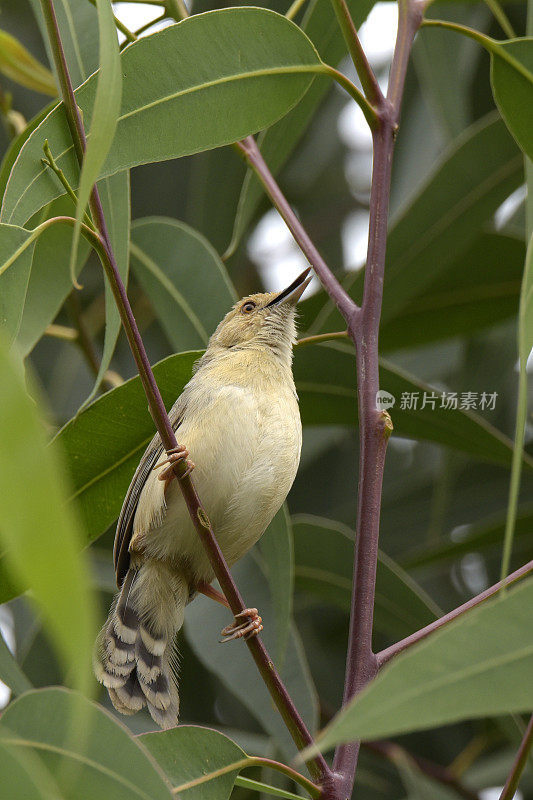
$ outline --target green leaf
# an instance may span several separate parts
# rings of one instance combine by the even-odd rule
[[[86,686],[93,636],[93,609],[88,580],[88,565],[80,553],[82,537],[72,509],[66,506],[62,463],[59,448],[47,446],[43,423],[35,402],[26,394],[24,377],[2,344],[0,348],[0,469],[0,494],[2,498],[2,521],[0,537],[6,552],[7,563],[16,583],[29,586],[42,612],[48,629],[64,663],[69,668],[73,680],[80,686]],[[38,464],[38,469],[33,469],[32,464]],[[31,491],[27,490],[31,480]]]
[[[247,758],[246,753],[232,740],[218,731],[203,727],[188,725],[181,726],[167,731],[141,735],[138,739],[162,768],[173,787],[179,787],[215,771]],[[186,790],[180,790],[179,795],[187,800],[226,800],[230,797],[239,769]]]
[[[79,178],[78,199],[76,210],[76,223],[73,236],[70,270],[73,277],[81,224],[93,187],[96,183],[102,166],[110,150],[116,129],[121,105],[122,87],[122,75],[118,41],[113,12],[110,0],[95,0],[98,14],[99,44],[99,66],[94,103],[91,115],[90,130],[87,134],[87,142]],[[88,123],[84,123],[86,132]]]
[[[3,714],[0,726],[0,744],[8,745],[12,752],[36,754],[57,782],[61,796],[68,800],[82,797],[86,800],[99,800],[103,797],[119,800],[130,800],[137,798],[144,800],[169,800],[171,796],[170,788],[153,760],[141,744],[130,735],[125,728],[108,713],[82,696],[61,688],[51,688],[26,693],[9,706]],[[83,731],[73,729],[73,722],[81,717],[84,723]]]
[[[506,577],[509,570],[518,502],[522,464],[523,449],[527,415],[528,389],[527,362],[533,346],[533,233],[529,242],[525,264],[520,299],[518,330],[519,373],[515,440],[510,485],[506,527],[503,549],[501,575],[502,579]]]
[[[198,596],[187,608],[184,630],[188,641],[201,663],[218,677],[224,685],[245,707],[273,739],[287,758],[295,754],[295,746],[263,682],[251,668],[250,655],[247,648],[233,648],[230,657],[225,650],[229,645],[218,644],[221,629],[231,621],[230,612],[207,598]],[[306,724],[311,731],[316,729],[318,714],[317,698],[301,643],[296,630],[292,625],[283,665],[276,664],[287,689]],[[233,575],[247,605],[257,607],[263,619],[264,629],[261,635],[269,652],[273,654],[277,652],[277,634],[274,611],[268,585],[264,575],[252,555],[248,554],[232,568]]]
[[[433,172],[411,201],[392,222],[387,247],[387,263],[385,275],[382,323],[386,325],[398,316],[408,303],[423,292],[453,264],[458,264],[465,251],[479,236],[483,227],[502,203],[523,179],[523,160],[501,119],[492,113],[467,129],[447,150]],[[340,316],[329,299],[322,292],[302,304],[301,311],[310,332],[340,330],[343,326]],[[348,274],[342,283],[351,295],[359,301],[362,295],[364,273]]]
[[[298,515],[293,518],[293,526],[295,550],[295,579],[297,588],[315,594],[323,602],[335,604],[346,612],[350,611],[354,552],[354,533],[345,526],[337,522],[309,515]],[[435,620],[442,612],[421,587],[417,585],[401,567],[381,551],[378,557],[374,619],[375,630],[401,639]]]
[[[484,233],[457,258],[420,294],[407,302],[403,308],[380,328],[380,347],[383,352],[425,344],[454,336],[470,334],[474,331],[486,328],[515,315],[518,307],[525,251],[523,242],[514,238],[493,233]]]
[[[21,324],[32,264],[36,236],[32,232],[16,226],[1,224],[0,229],[0,327],[5,338],[11,343],[16,337]]]
[[[292,617],[292,613],[294,582],[294,550],[291,523],[286,503],[278,512],[261,538],[260,543],[261,552],[264,558],[266,572],[269,583],[275,619],[277,648],[275,656],[279,666],[284,660]]]
[[[129,171],[99,181],[98,187],[113,249],[119,273],[125,286],[128,285],[130,233],[130,188]],[[96,393],[112,359],[121,326],[121,320],[114,296],[104,272],[105,287],[105,312],[106,324],[103,351],[98,372],[93,389],[84,405],[90,402]]]
[[[530,711],[533,706],[533,684],[530,678],[533,667],[533,643],[530,636],[530,610],[533,599],[533,580],[527,579],[505,596],[491,600],[463,615],[406,652],[397,656],[359,696],[337,715],[318,737],[317,744],[321,750],[328,750],[336,743],[358,739],[371,740],[439,726],[462,720],[508,713]]]
[[[139,40],[122,51],[123,92],[122,103],[115,139],[100,175],[106,176],[138,164],[175,158],[230,143],[271,125],[292,108],[303,96],[321,65],[314,47],[298,27],[283,17],[264,9],[244,7],[237,9],[227,9],[196,15]],[[59,165],[74,189],[78,182],[77,165],[62,108],[56,108],[39,126],[24,145],[8,181],[2,213],[4,221],[25,220],[60,192],[40,165],[40,153],[44,139],[48,140]],[[95,74],[77,91],[76,99],[83,112],[85,125],[90,126],[97,78]]]
[[[0,30],[0,73],[19,84],[35,91],[55,97],[58,93],[52,73],[31,55],[20,41],[5,31]]]
[[[288,159],[308,127],[309,123],[329,88],[329,83],[324,79],[317,79],[297,106],[283,119],[262,133],[258,139],[259,146],[272,174],[276,175]],[[302,29],[312,41],[324,62],[335,66],[346,53],[345,43],[331,4],[318,0],[314,0],[309,5],[301,25]],[[242,187],[237,214],[235,218],[232,240],[225,255],[226,258],[235,251],[244,233],[252,219],[263,196],[264,189],[252,170],[248,170]],[[363,23],[374,4],[374,0],[348,0],[347,4],[357,29]]]
[[[396,746],[392,745],[389,752],[391,759],[397,767],[408,795],[408,800],[457,800],[459,795],[452,789],[438,782],[422,772],[415,761],[409,756],[407,752]]]
[[[530,111],[533,100],[533,37],[526,37],[503,42],[494,42],[490,49],[491,55],[491,82],[495,100],[508,127],[520,147],[529,158],[533,158],[533,135]]]
[[[512,442],[475,412],[466,410],[448,410],[439,406],[442,392],[423,383],[392,364],[382,359],[380,363],[380,387],[394,396],[396,404],[390,410],[394,426],[394,434],[409,438],[433,441],[467,453],[476,458],[510,464],[512,456]],[[353,425],[357,419],[355,377],[355,356],[352,347],[339,342],[296,347],[294,363],[294,372],[303,424],[334,424]],[[402,408],[402,395],[417,396],[417,409]],[[527,456],[523,456],[528,465],[533,465],[533,461]],[[425,392],[426,406],[422,408]],[[427,402],[431,397],[435,406]]]
[[[48,105],[27,123],[25,128],[21,132],[11,143],[3,156],[0,169],[0,196],[3,198],[8,179],[14,164],[23,145],[27,140],[33,131],[56,105],[54,101]]]
[[[26,753],[15,747],[5,746],[0,738],[0,773],[2,777],[2,790],[10,800],[48,800],[52,797],[59,797],[57,786],[48,772],[37,757],[30,753]]]
[[[264,783],[240,776],[235,779],[235,785],[244,788],[254,791],[263,793],[264,795],[268,795],[286,799],[287,800],[301,800],[301,795],[297,795],[291,792]]]
[[[53,322],[65,300],[73,289],[68,267],[68,262],[72,244],[72,228],[64,224],[53,225],[40,234],[34,245],[34,253],[24,301],[21,308],[22,316],[17,337],[17,347],[21,357],[26,357],[41,338],[47,326]],[[73,202],[66,195],[53,201],[47,210],[47,217],[62,215],[72,216]],[[78,250],[76,273],[78,275],[89,255],[90,247],[86,240],[82,238]]]
[[[32,688],[32,685],[18,664],[15,658],[10,651],[3,637],[0,632],[0,680],[8,686],[14,695],[18,695]]]
[[[132,225],[131,266],[137,279],[150,299],[156,316],[160,321],[172,346],[179,351],[189,348],[206,346],[209,337],[225,314],[236,301],[237,297],[224,265],[215,250],[203,236],[186,224],[165,217],[155,217],[138,220]]]
[[[501,513],[469,526],[468,533],[458,541],[448,540],[438,542],[431,546],[419,547],[413,550],[408,550],[400,561],[406,569],[413,569],[438,564],[447,564],[456,560],[469,553],[479,553],[486,556],[491,554],[496,550],[501,551],[505,530],[505,513]],[[527,505],[519,508],[514,528],[514,535],[515,557],[523,556],[522,562],[527,560],[533,551],[533,506]]]
[[[69,499],[75,500],[83,520],[87,543],[103,533],[118,516],[125,495],[134,472],[146,447],[155,433],[154,425],[147,408],[146,398],[138,376],[104,395],[82,411],[61,430],[55,440],[64,449],[69,465],[72,490]],[[154,366],[154,373],[167,409],[172,405],[191,376],[193,364],[202,353],[196,351],[173,356]]]

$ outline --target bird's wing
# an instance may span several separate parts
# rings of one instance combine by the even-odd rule
[[[117,525],[114,543],[114,563],[117,585],[120,588],[129,568],[130,557],[129,548],[132,536],[134,517],[142,490],[151,471],[164,452],[159,434],[156,434],[148,446],[133,477],[123,504]],[[175,432],[178,429],[183,419],[186,407],[186,399],[183,393],[169,412],[169,418]]]

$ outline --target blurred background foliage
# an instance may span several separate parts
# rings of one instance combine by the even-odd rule
[[[375,636],[376,648],[383,648],[483,590],[498,579],[509,484],[510,442],[514,434],[517,376],[516,316],[525,251],[523,170],[521,154],[494,111],[487,54],[472,42],[443,30],[427,29],[418,34],[409,71],[394,164],[388,268],[384,302],[382,387],[397,397],[384,481]],[[234,298],[261,288],[280,289],[300,271],[303,261],[282,223],[263,198],[248,212],[244,233],[223,265],[220,259],[231,242],[245,168],[232,148],[223,148],[177,160],[138,167],[131,171],[131,232],[129,294],[152,364],[174,352],[200,349]],[[348,624],[351,546],[356,509],[357,441],[353,360],[345,343],[298,350],[294,364],[305,426],[301,467],[287,503],[294,537],[294,597],[284,664],[284,675],[304,716],[315,726],[323,725],[340,705]],[[370,184],[371,142],[346,95],[330,85],[278,177],[281,185],[325,259],[359,297]],[[361,800],[467,796],[503,784],[521,736],[522,719],[510,717],[467,722],[398,738],[399,750],[381,742],[364,746],[354,794]],[[71,420],[91,393],[104,349],[105,299],[100,264],[82,247],[79,254],[81,291],[68,292],[68,245],[51,230],[37,245],[35,259],[49,269],[31,288],[60,332],[78,331],[73,341],[32,329],[33,318],[23,319],[19,342],[47,400],[51,434]],[[263,755],[293,752],[243,646],[225,650],[214,643],[224,615],[199,598],[190,606],[180,640],[181,722],[218,727],[248,751]],[[28,680],[36,687],[64,682],[62,672],[36,613],[22,595],[1,607],[2,630]],[[267,534],[264,546],[245,558],[234,571],[244,597],[262,610],[267,645],[279,653],[284,610],[278,607]],[[135,454],[117,480],[108,510],[88,528],[92,580],[99,595],[99,616],[103,618],[115,588],[111,554],[117,506],[139,456]],[[3,113],[0,148],[6,154],[16,133],[51,101],[48,95],[24,87],[0,66]],[[14,36],[43,66],[49,63],[32,1],[1,0],[0,28]],[[88,0],[68,2],[83,57],[74,83],[79,83],[97,67],[96,17]],[[533,463],[526,454],[512,569],[519,567],[533,552]],[[420,404],[429,384],[434,392],[476,393],[478,411],[409,410],[400,408],[402,392],[418,393]],[[501,39],[501,30],[482,3],[437,2],[428,15],[463,22]],[[343,329],[317,286],[301,306],[301,335]],[[120,333],[99,393],[135,375],[134,365],[124,335]],[[113,178],[108,209],[127,217],[127,185]],[[47,306],[46,285],[51,276],[67,282],[62,307]],[[464,787],[441,789],[430,776],[435,763],[445,767]],[[525,2],[504,6],[516,31],[525,31]],[[390,40],[390,15],[382,3],[373,10],[374,25]],[[154,730],[147,714],[121,719],[135,734]],[[385,45],[372,56],[380,78],[385,82],[390,53]],[[479,408],[481,393],[496,394],[495,408]],[[523,779],[523,798],[533,798],[532,770]],[[71,455],[79,443],[69,429],[61,434]],[[233,791],[240,800],[257,796],[241,786]],[[284,14],[286,5],[275,0],[263,4]],[[533,459],[530,424],[526,433],[526,451]],[[81,516],[90,520],[92,499],[89,495]],[[220,6],[199,0],[195,12]],[[5,580],[2,599],[16,594]],[[165,396],[172,402],[175,384],[168,385]],[[104,691],[97,699],[109,708]],[[122,3],[115,12],[127,19]],[[367,2],[359,23],[372,8]],[[163,279],[152,266],[164,267]]]

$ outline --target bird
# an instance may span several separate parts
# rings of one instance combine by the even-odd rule
[[[281,292],[256,293],[239,300],[217,326],[191,377],[168,414],[180,445],[166,454],[157,433],[141,459],[128,490],[118,519],[114,547],[114,561],[118,591],[94,648],[93,667],[95,676],[106,688],[114,708],[123,714],[132,715],[146,706],[154,722],[165,730],[178,724],[179,707],[175,638],[184,621],[185,607],[201,592],[229,607],[223,595],[210,585],[215,576],[207,555],[194,527],[172,468],[177,460],[186,460],[188,472],[194,469],[193,480],[228,566],[240,559],[258,540],[284,502],[297,474],[302,444],[302,428],[292,368],[293,345],[296,341],[296,305],[311,279],[308,268]],[[258,634],[263,622],[255,608],[245,609],[222,632],[225,642]]]

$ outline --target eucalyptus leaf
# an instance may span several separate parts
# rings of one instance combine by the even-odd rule
[[[2,499],[2,522],[0,536],[6,555],[7,563],[16,583],[30,586],[44,617],[46,625],[65,665],[78,685],[85,686],[93,636],[93,609],[89,586],[86,559],[80,554],[82,537],[73,508],[65,504],[66,487],[60,448],[47,446],[41,413],[26,392],[24,379],[18,364],[0,345],[0,492]],[[31,492],[27,492],[28,470],[28,453],[39,462],[39,478],[32,482]]]
[[[0,229],[0,327],[7,340],[11,343],[17,336],[21,323],[32,265],[33,254],[35,245],[35,235],[19,226],[1,224]]]
[[[533,708],[533,684],[530,678],[533,667],[533,644],[530,634],[530,610],[533,599],[533,579],[526,579],[517,586],[461,616],[395,658],[344,710],[340,712],[318,737],[317,743],[319,750],[327,750],[337,743],[361,738],[365,740],[384,738],[473,718],[528,711]]]
[[[533,158],[533,135],[530,110],[533,102],[533,37],[525,37],[504,42],[494,43],[491,49],[491,80],[494,96],[501,114],[520,147],[529,158]]]
[[[137,738],[162,768],[171,784],[175,787],[181,786],[246,758],[246,754],[236,743],[220,732],[204,727],[189,725],[182,725],[164,732],[144,734]],[[239,770],[235,770],[186,790],[181,789],[178,795],[186,800],[229,800]]]
[[[57,90],[52,73],[37,60],[31,54],[20,41],[5,31],[0,30],[0,72],[4,75],[17,83],[33,90],[47,95],[56,96]]]
[[[297,589],[312,593],[323,602],[332,603],[349,613],[351,600],[354,551],[354,532],[342,524],[310,515],[298,515],[292,518],[295,546],[295,577]],[[428,624],[443,613],[419,585],[397,564],[381,551],[378,557],[374,619],[375,630],[388,636],[394,636],[399,639],[412,633]]]
[[[61,688],[49,688],[27,692],[4,711],[0,725],[0,745],[9,746],[11,752],[35,754],[54,777],[62,799],[73,800],[82,797],[86,800],[99,800],[103,797],[119,800],[169,800],[172,796],[168,782],[140,742],[136,740],[107,712],[82,696]],[[78,719],[83,719],[83,732],[73,727]]]
[[[236,294],[223,263],[214,249],[202,235],[184,223],[164,217],[153,217],[136,220],[132,226],[131,265],[137,279],[151,302],[156,316],[160,321],[171,344],[177,350],[206,346],[209,337],[223,317],[237,299]]]
[[[284,17],[264,9],[245,7],[219,10],[190,17],[129,45],[121,53],[123,80],[122,104],[113,145],[100,173],[103,177],[139,164],[170,159],[231,143],[272,124],[290,110],[304,95],[321,63],[311,42],[299,28]],[[40,164],[40,153],[44,140],[48,139],[57,162],[74,188],[78,187],[78,168],[63,109],[59,107],[49,114],[24,144],[8,181],[3,203],[2,220],[8,222],[25,222],[33,213],[61,192]],[[77,90],[76,97],[87,128],[91,125],[97,77],[96,73]]]
[[[269,584],[275,619],[277,648],[276,653],[276,661],[281,665],[284,659],[291,625],[294,583],[294,549],[291,522],[287,506],[284,504],[272,521],[260,540],[260,546],[264,561]]]

